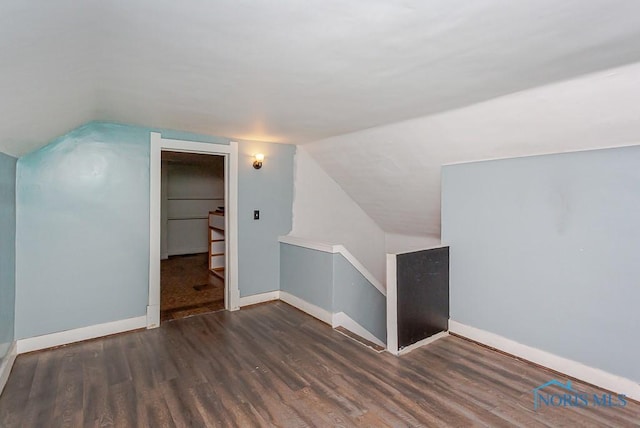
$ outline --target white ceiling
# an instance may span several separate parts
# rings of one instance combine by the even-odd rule
[[[439,170],[443,163],[619,144],[627,142],[636,131],[634,95],[640,88],[635,72],[613,83],[612,89],[623,102],[607,110],[612,98],[607,91],[597,94],[597,105],[588,95],[595,89],[591,80],[521,96],[528,89],[640,61],[640,1],[634,0],[280,0],[276,1],[146,0],[3,0],[0,6],[0,151],[19,156],[44,145],[48,141],[90,120],[107,120],[243,139],[306,144],[319,163],[386,232],[416,235],[439,234]],[[574,115],[576,99],[595,108]],[[489,104],[505,95],[515,97]],[[554,111],[557,96],[563,106]],[[392,124],[421,117],[415,122]]]
[[[459,0],[392,1],[388,0],[281,0],[277,1],[143,0],[30,0],[4,0],[0,6],[0,150],[19,156],[43,145],[47,141],[91,119],[109,120],[238,138],[301,143],[464,106],[508,93],[640,59],[640,2],[635,0]]]
[[[640,62],[510,94],[458,109],[406,121],[333,137],[305,145],[306,149],[322,167],[386,233],[415,236],[433,235],[439,239],[441,194],[446,197],[446,183],[441,187],[441,165],[473,161],[614,147],[640,144]],[[557,182],[558,191],[562,192],[567,183]],[[523,211],[523,222],[528,217]]]
[[[95,118],[95,109],[97,105],[94,88],[95,81],[94,52],[95,36],[91,33],[98,23],[93,9],[94,3],[69,0],[51,1],[36,1],[2,0],[0,4],[0,151],[14,155],[21,155],[46,144],[51,139]]]

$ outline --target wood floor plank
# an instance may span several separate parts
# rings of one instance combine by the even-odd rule
[[[195,404],[190,406],[190,399],[191,395],[189,391],[176,379],[165,382],[160,385],[161,392],[169,410],[172,420],[176,426],[188,426],[205,425],[203,419],[198,409],[195,409]]]
[[[405,426],[445,427],[450,426],[521,427],[590,426],[639,427],[640,423],[640,404],[631,401],[623,408],[533,408],[533,388],[553,378],[565,382],[567,378],[456,337],[447,337],[400,357],[374,352],[281,301],[232,312],[219,312],[163,323],[159,329],[129,333],[19,356],[0,400],[0,427],[187,427],[191,426],[214,427]],[[605,392],[581,382],[573,381],[573,387],[579,392],[601,394]]]
[[[58,384],[57,370],[61,363],[63,353],[59,352],[42,352],[35,355],[38,361],[35,368],[34,377],[25,407],[23,415],[22,426],[46,426],[53,418],[53,412],[55,407],[56,395]],[[2,395],[6,395],[6,388]]]
[[[12,394],[2,394],[2,403],[6,403],[0,410],[0,427],[11,426],[19,426],[20,421],[24,418],[25,405],[28,401],[38,361],[38,356],[34,354],[21,355],[21,364],[15,364],[5,387],[5,391],[9,390],[13,391]]]
[[[57,388],[55,393],[56,399],[52,420],[62,427],[75,427],[83,425],[83,398],[84,394],[83,387],[82,356],[82,349],[77,348],[68,350],[64,355],[58,373]]]

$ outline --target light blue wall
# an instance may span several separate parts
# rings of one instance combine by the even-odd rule
[[[241,143],[239,158],[239,198],[238,202],[239,218],[239,284],[241,297],[280,289],[280,253],[278,236],[287,234],[291,231],[292,223],[293,181],[293,159],[296,146],[283,144],[248,143]],[[257,170],[252,167],[254,153],[265,153],[265,159],[263,167]],[[253,213],[256,209],[260,210],[260,220],[253,220]]]
[[[146,129],[107,124],[93,123],[77,129],[37,151],[20,158],[18,162],[17,189],[17,269],[16,332],[18,339],[144,315],[148,301],[149,183],[149,133]]]
[[[386,342],[386,297],[340,254],[333,254],[288,244],[280,243],[281,256],[280,261],[282,281],[280,289],[321,308],[333,314],[343,312],[383,342]]]
[[[287,244],[281,243],[280,250],[281,290],[289,293],[323,309],[332,312],[333,266],[333,254]]]
[[[148,301],[149,181],[149,133],[152,129],[131,126],[94,122],[77,129],[37,151],[19,159],[17,177],[17,262],[16,337],[23,338],[144,315]],[[281,169],[269,168],[266,161],[261,175],[251,174],[255,171],[243,167],[244,158],[240,159],[239,184],[239,208],[253,207],[285,217],[278,222],[253,222],[249,213],[239,212],[239,285],[241,295],[246,295],[246,290],[278,290],[279,270],[277,236],[288,233],[291,225],[291,204],[293,189],[293,147],[288,145],[262,144],[276,159]],[[227,139],[161,130],[164,137],[209,142],[228,143]],[[264,193],[273,190],[275,196],[266,200],[262,199]],[[275,255],[263,253],[271,246],[276,248]],[[259,266],[261,271],[248,270],[247,266]]]
[[[333,309],[334,313],[343,312],[348,315],[380,340],[386,344],[386,297],[379,291],[341,254],[333,254],[334,282]]]
[[[16,258],[15,247],[16,219],[16,158],[0,153],[0,360],[5,357],[10,346],[14,339],[14,333],[15,285],[15,262]]]
[[[624,148],[444,166],[442,174],[442,240],[451,246],[451,319],[636,381],[640,381],[640,341],[636,340],[640,323],[640,262],[640,146]]]

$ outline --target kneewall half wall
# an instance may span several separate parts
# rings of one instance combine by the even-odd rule
[[[346,317],[357,325],[343,325],[359,335],[380,345],[386,344],[386,298],[380,284],[376,284],[371,275],[356,268],[350,260],[350,256],[341,246],[323,245],[310,245],[290,240],[282,236],[280,247],[281,299],[301,308],[316,317],[337,327]]]

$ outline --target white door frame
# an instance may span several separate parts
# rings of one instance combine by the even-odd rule
[[[231,142],[227,145],[223,144],[206,143],[162,138],[161,133],[151,132],[150,137],[150,201],[149,270],[149,296],[147,310],[147,328],[154,328],[160,326],[160,258],[161,214],[161,151],[168,151],[193,153],[224,156],[225,162],[225,273],[225,309],[230,310],[239,310],[238,261],[238,230],[237,211],[238,189],[238,142]]]
[[[397,306],[397,255],[386,253],[386,311],[387,333],[387,351],[395,355],[399,355],[398,338],[398,332],[397,317],[398,313]]]

